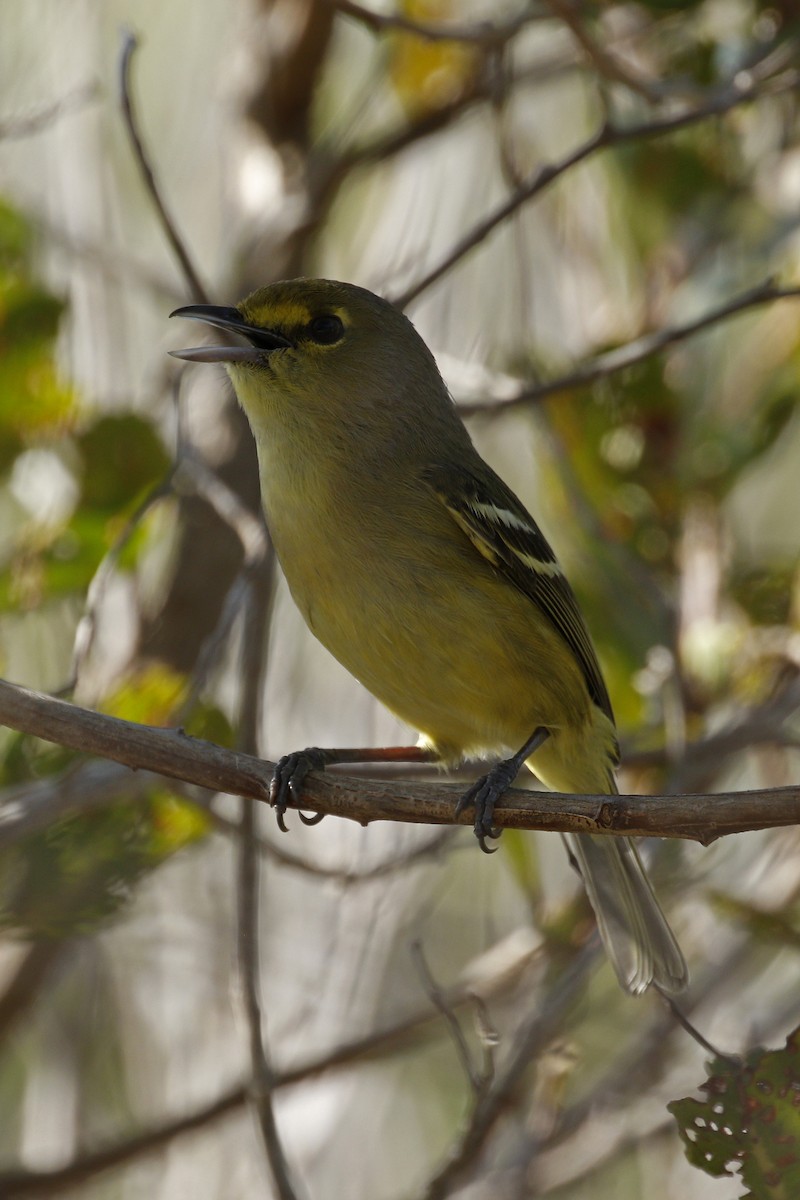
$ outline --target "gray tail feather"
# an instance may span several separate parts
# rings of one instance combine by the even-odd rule
[[[667,993],[678,993],[688,983],[688,971],[683,955],[660,907],[633,842],[628,838],[567,834],[565,840],[578,865],[597,919],[600,935],[622,986],[632,994],[641,994],[652,982]]]

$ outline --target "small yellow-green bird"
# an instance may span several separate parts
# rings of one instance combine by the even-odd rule
[[[614,794],[618,751],[612,709],[594,650],[577,602],[548,542],[520,501],[476,452],[428,348],[407,318],[391,304],[361,287],[327,280],[298,279],[268,285],[232,308],[193,304],[171,314],[206,322],[238,336],[243,343],[173,351],[182,360],[224,364],[255,436],[265,517],[292,595],[314,635],[387,707],[420,733],[420,748],[354,751],[307,750],[280,760],[271,792],[281,823],[289,793],[310,770],[337,761],[426,758],[450,765],[466,758],[506,756],[464,796],[459,809],[475,805],[475,830],[481,843],[498,835],[491,822],[494,804],[525,762],[547,786],[565,793]],[[669,993],[681,990],[688,980],[685,962],[631,842],[618,837],[578,835],[567,839],[586,885],[604,943],[623,987],[637,994],[653,982]]]

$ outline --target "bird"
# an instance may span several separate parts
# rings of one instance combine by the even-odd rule
[[[269,283],[233,307],[194,303],[169,315],[203,322],[236,337],[237,342],[170,351],[182,361],[223,364],[256,439],[263,513],[291,594],[312,633],[377,699],[420,734],[417,747],[338,751],[311,747],[280,759],[269,791],[281,828],[288,799],[309,771],[337,762],[409,759],[451,766],[468,759],[494,760],[494,765],[462,797],[457,812],[475,808],[475,832],[483,849],[501,833],[493,824],[494,805],[525,764],[545,786],[562,793],[614,796],[619,753],[612,706],[586,623],[552,548],[524,505],[478,453],[440,374],[433,354],[406,315],[384,298],[351,283],[304,278]],[[685,988],[687,965],[631,840],[613,835],[565,835],[596,916],[598,929],[620,983],[632,995],[654,986],[672,995]]]

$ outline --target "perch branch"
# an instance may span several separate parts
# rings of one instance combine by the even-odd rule
[[[617,835],[677,837],[709,844],[721,836],[754,830],[800,824],[800,784],[732,793],[648,796],[593,796],[508,790],[496,812],[496,823],[499,827]],[[0,724],[66,747],[207,788],[259,801],[267,800],[272,763],[187,736],[183,731],[144,726],[87,710],[0,679]],[[456,818],[455,806],[463,788],[449,784],[417,784],[396,780],[354,779],[330,773],[309,775],[292,807],[348,818],[364,825],[376,820],[436,824],[470,824],[469,813]],[[0,812],[0,842],[4,823],[20,815]]]

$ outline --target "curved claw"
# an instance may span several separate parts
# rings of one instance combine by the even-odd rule
[[[316,769],[323,769],[328,759],[327,753],[314,747],[292,753],[283,757],[276,763],[269,789],[269,800],[276,813],[276,822],[281,832],[289,832],[285,819],[290,793],[299,795],[303,781],[310,771]],[[309,818],[300,813],[301,820],[308,825],[314,825],[320,822],[325,814],[316,814]]]
[[[460,815],[469,807],[475,807],[475,816],[473,826],[474,833],[483,852],[489,854],[496,852],[497,848],[486,846],[487,839],[496,840],[500,838],[502,829],[493,825],[492,820],[495,804],[507,787],[509,782],[504,768],[505,764],[501,763],[486,775],[477,780],[460,799],[456,808],[456,815]]]
[[[469,807],[474,806],[475,810],[473,829],[482,851],[486,853],[492,853],[496,850],[486,846],[486,838],[496,840],[501,836],[502,830],[491,823],[496,803],[513,782],[522,765],[529,757],[550,735],[550,730],[544,726],[538,726],[520,750],[508,759],[498,762],[489,772],[470,787],[457,803],[456,816],[460,815]]]
[[[290,787],[297,768],[296,755],[288,755],[279,760],[276,764],[270,785],[269,794],[269,800],[275,810],[277,827],[283,832],[288,832],[284,817],[287,807]]]
[[[298,810],[298,815],[302,823],[307,826],[314,826],[320,823],[324,818],[326,814],[322,813],[316,813],[312,815],[308,815]]]

